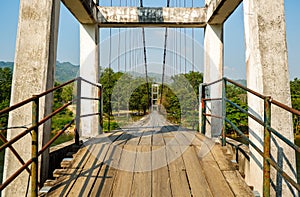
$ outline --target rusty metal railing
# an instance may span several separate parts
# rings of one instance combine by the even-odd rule
[[[263,196],[270,196],[270,187],[271,181],[270,170],[271,166],[277,170],[286,181],[299,191],[300,191],[300,185],[281,168],[271,157],[271,136],[274,135],[276,136],[290,147],[296,151],[296,152],[300,153],[300,148],[273,128],[272,129],[271,122],[271,104],[276,105],[276,106],[293,114],[300,116],[300,111],[299,111],[277,101],[268,96],[263,95],[244,86],[230,79],[226,78],[221,79],[207,84],[200,84],[201,114],[200,112],[201,119],[201,133],[205,134],[207,117],[211,117],[220,119],[223,121],[222,132],[221,131],[222,145],[225,146],[226,144],[226,124],[228,124],[246,141],[257,151],[257,153],[263,157]],[[264,127],[264,142],[263,151],[254,143],[233,123],[227,118],[226,111],[226,103],[228,103],[232,106],[238,109],[243,113]],[[264,101],[264,120],[261,120],[226,97],[226,87],[227,83],[232,84],[237,87],[256,96]],[[218,83],[222,83],[222,98],[206,98],[206,93],[207,87],[211,86]],[[207,102],[216,101],[222,101],[222,116],[209,113],[206,112],[207,108]]]
[[[90,82],[80,77],[78,77],[46,91],[42,93],[33,96],[23,101],[4,109],[0,111],[0,116],[6,114],[27,104],[32,103],[32,122],[31,126],[20,133],[8,141],[1,132],[0,135],[0,140],[4,143],[0,148],[0,152],[7,148],[9,148],[16,157],[22,166],[14,173],[3,182],[0,186],[0,192],[5,188],[16,178],[25,170],[30,174],[31,180],[31,196],[38,196],[38,189],[39,185],[38,180],[38,157],[44,153],[56,139],[60,136],[75,122],[76,124],[74,131],[75,135],[75,143],[79,145],[79,137],[78,128],[80,128],[80,118],[83,116],[99,115],[100,128],[102,125],[102,85]],[[76,117],[73,119],[59,131],[38,151],[38,128],[50,119],[72,104],[76,103]],[[50,114],[39,120],[39,101],[42,97],[77,81],[77,97],[73,100],[66,103],[54,111]],[[31,159],[25,162],[18,153],[13,147],[12,145],[19,140],[25,136],[31,132],[32,143],[31,146],[32,150],[31,155]],[[89,99],[98,100],[99,105],[97,113],[86,115],[81,115],[80,111],[81,107],[80,103],[81,99]],[[93,98],[81,97],[81,85],[82,81],[87,83],[98,88],[98,98]],[[31,169],[28,168],[31,164]]]

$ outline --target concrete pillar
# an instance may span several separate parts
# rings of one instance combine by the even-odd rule
[[[80,25],[80,77],[94,83],[98,83],[99,81],[99,30],[98,25]],[[98,115],[90,115],[92,116],[83,117],[81,118],[80,127],[80,136],[89,137],[93,137],[99,134],[101,131]],[[94,114],[98,112],[98,101],[82,99],[81,102],[81,116],[89,114]],[[98,88],[95,87],[85,82],[82,82],[81,88],[82,97],[96,98],[98,95]]]
[[[30,97],[34,94],[40,93],[53,87],[55,69],[58,23],[60,4],[60,0],[49,0],[45,1],[35,0],[20,0],[20,6],[19,19],[16,46],[15,60],[12,86],[11,105],[15,104]],[[8,127],[21,126],[30,127],[32,118],[31,115],[31,103],[10,113]],[[27,186],[29,173],[24,170],[2,193],[3,196],[24,196]],[[7,148],[5,153],[4,172],[4,181],[12,175],[21,165],[11,151]],[[26,163],[31,157],[31,136],[28,134],[13,145]],[[52,94],[46,98],[40,99],[40,119],[52,111]],[[40,127],[39,132],[39,149],[50,139],[50,121],[45,125]],[[40,182],[44,181],[48,172],[48,150],[40,161],[42,165],[39,172],[41,176]],[[12,138],[25,129],[21,129],[8,129],[7,134],[8,140]]]
[[[284,0],[273,1],[265,0],[254,1],[250,0],[244,0],[244,13],[246,53],[247,77],[247,86],[251,89],[263,94],[268,95],[277,100],[287,105],[291,106],[288,66],[286,38],[286,30],[284,10]],[[283,168],[290,176],[295,177],[296,170],[295,165],[295,152],[277,138],[271,142],[272,147],[271,152],[276,162],[283,163]],[[274,105],[271,109],[272,113],[271,122],[271,126],[293,142],[294,141],[292,117],[290,113],[285,112]],[[263,179],[262,168],[263,164],[261,156],[250,146],[251,157],[250,164],[250,172],[246,175],[250,185],[262,195],[262,187]],[[283,179],[279,177],[276,171],[272,168],[271,177],[273,182],[276,187],[277,196],[290,196],[296,194],[294,190],[290,190]],[[249,119],[249,131],[250,139],[254,141],[257,146],[263,150],[263,128],[251,119]],[[249,111],[259,117],[263,120],[263,101],[248,93],[248,101]],[[271,187],[271,195],[275,196],[274,191]]]
[[[204,42],[204,50],[205,54],[204,59],[204,83],[209,83],[217,80],[222,78],[223,76],[223,24],[213,25],[207,24],[205,29]],[[209,137],[216,137],[220,135],[222,130],[222,120],[217,118],[208,118],[206,130],[206,135]],[[222,117],[222,101],[211,101],[213,102],[208,102],[207,107],[209,108],[205,111],[210,114],[210,113]],[[222,83],[218,83],[209,87],[208,93],[210,98],[222,98]]]

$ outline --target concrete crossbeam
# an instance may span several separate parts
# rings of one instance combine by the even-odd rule
[[[91,0],[61,0],[64,4],[79,22],[83,24],[92,24],[96,22],[96,4]]]
[[[243,0],[206,0],[207,14],[207,20],[206,22],[210,24],[223,24],[227,19],[234,11],[239,5],[242,1]]]
[[[134,7],[105,7],[97,6],[93,1],[89,0],[82,1],[80,0],[61,0],[64,4],[79,22],[83,24],[93,24],[98,23],[99,27],[143,27],[147,26],[152,27],[205,27],[206,23],[206,8],[164,8],[162,7],[158,8],[142,7],[144,8]]]
[[[186,27],[205,27],[207,23],[212,24],[223,24],[241,2],[242,0],[206,0],[206,6],[202,8],[182,8],[174,7],[170,8],[162,7],[105,7],[99,6],[91,0],[61,0],[79,22],[83,24],[93,24],[98,23],[99,27],[175,27],[179,28]]]
[[[166,8],[136,7],[100,7],[99,5],[98,9],[97,20],[100,27],[144,27],[146,26],[155,27],[205,27],[206,23],[206,8]]]

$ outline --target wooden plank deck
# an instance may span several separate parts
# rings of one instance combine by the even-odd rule
[[[156,114],[147,121],[143,121],[143,123],[137,127],[122,131],[116,132],[112,134],[105,134],[87,141],[79,151],[74,156],[72,164],[66,169],[60,171],[60,175],[55,182],[57,182],[45,196],[114,196],[118,197],[127,196],[160,196],[192,197],[203,196],[253,196],[252,192],[239,175],[235,168],[226,157],[223,149],[219,144],[215,144],[209,139],[198,133],[180,128],[163,121],[163,118]]]

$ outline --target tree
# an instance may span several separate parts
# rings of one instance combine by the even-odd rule
[[[198,123],[198,114],[199,100],[198,102],[199,94],[199,86],[203,81],[203,77],[202,73],[190,71],[189,73],[172,76],[172,82],[168,85],[164,85],[162,104],[165,108],[167,112],[167,116],[169,120],[175,123],[180,123],[184,126],[188,127],[195,128]]]
[[[151,102],[147,99],[151,98],[147,95],[148,93],[147,88],[149,89],[150,87],[148,86],[152,84],[150,82],[147,87],[147,83],[145,83],[145,79],[144,79],[140,77],[134,80],[133,83],[140,84],[142,85],[136,85],[139,86],[135,89],[131,95],[130,100],[130,110],[135,110],[139,112],[137,113],[143,112],[143,115],[147,114],[146,113],[146,111],[149,107],[149,103]]]
[[[54,111],[65,104],[66,103],[72,100],[73,92],[73,86],[70,84],[54,91],[53,96],[53,108],[52,106],[53,111]],[[73,112],[66,108],[60,112],[52,118],[52,123],[51,127],[52,131],[57,131],[61,129],[72,120],[74,115]],[[55,86],[59,86],[60,84],[59,82],[55,82]]]
[[[119,72],[115,73],[114,72],[111,68],[105,68],[101,73],[100,78],[100,82],[103,86],[103,109],[104,113],[107,113],[110,117],[112,114],[112,106],[111,104],[113,89],[117,81],[122,77],[123,73]]]
[[[11,92],[12,74],[12,70],[9,68],[0,68],[0,110],[5,109],[3,108],[9,107],[10,101]],[[6,114],[0,117],[0,127],[7,127],[8,118],[8,114]]]
[[[296,78],[294,80],[290,82],[291,95],[292,107],[298,110],[300,110],[300,79]],[[294,133],[296,134],[300,134],[300,117],[296,115],[293,115]]]
[[[242,131],[245,133],[248,133],[248,115],[242,112],[237,108],[228,103],[226,103],[226,117]],[[243,108],[243,109],[247,111],[248,110],[247,101],[247,96],[246,91],[245,91],[240,88],[233,85],[227,85],[226,88],[226,95],[227,99]],[[229,133],[235,133],[235,132],[231,126],[227,125],[226,126],[226,132]]]

